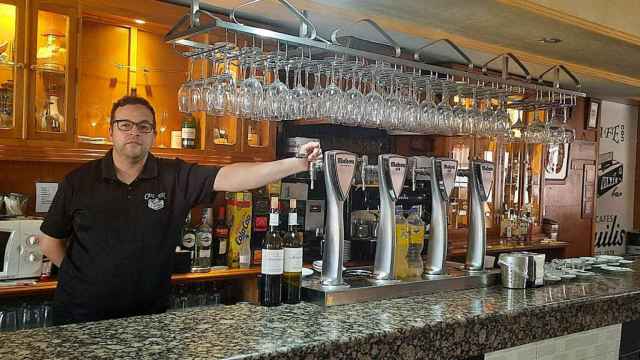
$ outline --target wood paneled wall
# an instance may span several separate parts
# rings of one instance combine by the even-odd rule
[[[0,161],[0,167],[3,171],[0,171],[0,193],[17,192],[26,194],[30,197],[27,210],[29,215],[35,215],[35,183],[40,181],[47,182],[60,182],[68,172],[82,165],[77,163],[35,162]]]
[[[546,181],[544,192],[544,217],[553,219],[558,221],[560,226],[559,240],[570,242],[566,252],[566,257],[587,256],[593,254],[593,236],[595,228],[592,217],[582,218],[581,213],[583,183],[584,179],[584,172],[583,165],[588,164],[596,164],[598,153],[597,130],[587,130],[584,126],[585,122],[584,101],[579,101],[569,122],[570,126],[576,130],[576,140],[570,147],[570,161],[568,175],[566,181]]]

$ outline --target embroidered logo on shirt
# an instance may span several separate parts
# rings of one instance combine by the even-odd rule
[[[161,209],[164,208],[165,202],[166,194],[167,193],[163,192],[158,194],[146,193],[144,197],[147,202],[148,207],[151,209],[156,211]]]

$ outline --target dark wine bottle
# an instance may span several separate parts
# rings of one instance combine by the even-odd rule
[[[278,230],[279,219],[278,210],[278,197],[272,197],[269,220],[269,231],[266,233],[262,248],[262,260],[261,273],[259,283],[259,290],[260,304],[264,306],[277,306],[281,304],[282,279],[284,262],[284,252],[282,248],[282,239]]]
[[[300,302],[301,294],[302,262],[303,262],[302,251],[302,236],[297,231],[297,212],[295,199],[290,199],[288,219],[288,230],[283,238],[284,254],[284,266],[282,291],[282,302],[289,304],[296,304]]]

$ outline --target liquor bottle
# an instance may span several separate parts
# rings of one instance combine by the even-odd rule
[[[289,304],[295,304],[300,302],[301,296],[301,284],[303,256],[303,243],[302,234],[297,231],[297,211],[295,199],[290,199],[289,203],[288,230],[283,238],[284,256],[284,269],[282,287],[282,302]]]
[[[262,257],[261,255],[262,243],[268,230],[269,214],[269,198],[266,187],[262,187],[255,190],[253,196],[253,207],[252,211],[253,215],[253,223],[250,247],[252,259],[252,265],[260,265]]]
[[[278,208],[278,197],[271,197],[271,203],[269,221],[269,230],[265,236],[262,249],[262,259],[261,274],[259,282],[259,290],[260,304],[264,306],[277,306],[281,304],[281,283],[282,283],[284,252],[282,248],[282,239],[278,230],[279,221]]]
[[[180,245],[181,249],[185,250],[190,252],[190,259],[193,264],[195,253],[195,248],[196,240],[195,231],[191,224],[191,213],[189,212],[185,220],[182,233],[182,237]]]
[[[193,268],[193,272],[209,272],[211,265],[211,252],[212,234],[212,230],[207,221],[208,217],[209,209],[205,208],[202,212],[202,220],[196,231],[196,247],[195,258]]]
[[[196,149],[196,125],[195,120],[191,114],[187,114],[183,117],[181,134],[182,138],[182,149]]]
[[[214,234],[211,248],[212,252],[211,261],[211,266],[215,269],[227,269],[227,250],[230,230],[226,223],[225,216],[225,207],[219,207],[217,218],[213,233]]]

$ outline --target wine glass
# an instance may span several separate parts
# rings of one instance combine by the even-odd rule
[[[192,58],[189,58],[187,76],[186,82],[181,85],[178,91],[178,107],[180,112],[185,113],[189,113],[190,111],[191,94],[192,76],[194,62]]]
[[[160,140],[160,147],[165,147],[165,134],[167,126],[168,116],[168,115],[167,111],[162,111],[160,119],[159,129],[160,135],[159,134]]]

